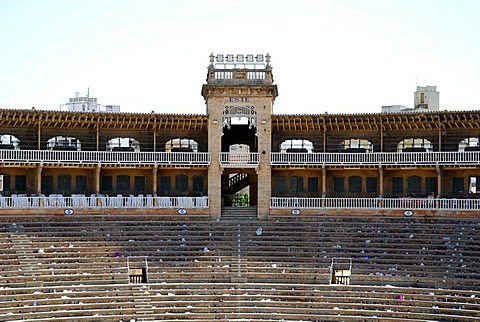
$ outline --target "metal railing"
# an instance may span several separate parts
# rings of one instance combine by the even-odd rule
[[[81,163],[132,164],[150,164],[195,165],[210,165],[210,153],[206,152],[120,152],[98,151],[62,151],[40,150],[0,150],[0,162],[36,163],[48,162],[49,163]]]
[[[92,196],[74,195],[70,197],[66,197],[61,195],[51,195],[49,196],[16,196],[6,197],[0,196],[0,208],[6,209],[49,208],[61,209],[72,208],[156,208],[209,208],[209,203],[208,197],[164,197],[142,196],[132,196],[128,197],[116,196]]]
[[[480,210],[480,199],[457,199],[435,198],[311,198],[283,197],[271,197],[269,206],[273,209],[280,208],[316,209],[314,208],[325,209],[382,209],[425,210],[443,210],[476,211]]]
[[[220,165],[223,167],[255,167],[259,165],[259,153],[255,152],[256,153],[242,152],[220,152]]]
[[[381,164],[418,165],[429,165],[433,164],[444,165],[476,165],[480,163],[480,152],[476,151],[470,152],[429,152],[417,153],[405,152],[401,153],[395,152],[354,153],[290,153],[272,152],[270,156],[270,161],[272,165],[321,165],[325,164],[330,165],[358,165]]]

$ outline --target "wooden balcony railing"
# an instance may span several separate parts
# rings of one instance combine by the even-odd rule
[[[96,151],[62,151],[40,150],[0,150],[0,162],[38,163],[92,163],[96,164],[100,163],[107,164],[161,164],[184,165],[210,165],[210,153],[206,152],[118,152]]]
[[[387,164],[402,165],[477,165],[480,163],[480,152],[476,151],[474,152],[426,152],[420,153],[402,152],[404,153],[390,152],[360,153],[289,153],[271,152],[270,159],[271,165],[369,165]]]
[[[427,210],[480,211],[480,199],[457,199],[435,198],[318,198],[272,197],[270,201],[270,207],[274,208],[323,209],[353,209],[357,208],[362,209],[391,209],[414,210],[418,210],[422,209]]]
[[[257,167],[259,164],[259,153],[237,152],[220,152],[220,165],[223,167]]]

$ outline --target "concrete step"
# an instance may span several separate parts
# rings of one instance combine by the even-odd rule
[[[232,276],[231,279],[231,283],[245,283],[247,282],[247,278],[245,277]]]
[[[43,281],[27,281],[25,284],[26,287],[43,287]]]
[[[221,218],[229,220],[229,219],[236,220],[253,220],[257,219],[257,208],[255,207],[222,207],[222,214]]]
[[[142,303],[146,303],[151,301],[150,298],[135,298],[134,301],[135,303],[139,302]],[[138,295],[139,296],[143,296],[145,294],[140,294],[142,295]],[[137,295],[134,294],[136,297]]]

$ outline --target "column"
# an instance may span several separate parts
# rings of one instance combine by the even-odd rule
[[[98,164],[95,170],[95,179],[94,177],[95,183],[95,194],[98,195],[100,194],[100,180],[101,166],[102,165]]]
[[[222,195],[221,185],[223,168],[222,170],[220,166],[220,159],[222,128],[218,121],[211,121],[214,120],[221,120],[221,114],[210,115],[211,120],[209,121],[208,132],[208,151],[210,152],[211,162],[208,169],[207,181],[208,191],[209,205],[210,219],[217,219],[221,217]]]
[[[441,167],[437,165],[436,167],[437,177],[437,196],[440,197],[442,196],[442,171]]]
[[[257,209],[258,219],[264,220],[268,218],[270,212],[271,190],[271,183],[272,179],[271,174],[271,169],[269,165],[269,153],[260,153],[260,166],[257,170],[257,179],[260,184],[257,185],[257,197],[260,202],[258,202]]]
[[[382,202],[381,198],[383,198],[384,194],[384,172],[383,167],[381,164],[379,167],[379,201],[377,207],[382,207]]]
[[[157,177],[158,171],[158,166],[159,165],[155,164],[152,170],[152,194],[153,196],[157,196],[157,190],[158,182],[157,184],[158,179],[158,175]]]
[[[100,144],[99,139],[99,120],[97,120],[96,133],[96,151],[99,151]]]
[[[327,171],[325,165],[323,165],[322,168],[322,208],[325,208],[326,206],[326,199],[325,201],[326,193],[326,187],[327,175]]]
[[[42,176],[43,164],[38,164],[35,173],[35,192],[37,196],[40,196],[41,194],[41,189],[42,179],[41,181]],[[39,203],[40,206],[43,206],[43,200],[44,199],[40,198]]]
[[[38,164],[36,170],[36,179],[35,181],[36,187],[35,191],[37,195],[40,195],[41,193],[41,189],[42,179],[41,181],[42,176],[43,164]]]
[[[382,197],[384,196],[384,172],[383,167],[384,166],[380,165],[379,170],[379,196]]]
[[[38,125],[37,136],[38,137],[37,140],[37,149],[40,150],[41,150],[41,124],[39,121]]]

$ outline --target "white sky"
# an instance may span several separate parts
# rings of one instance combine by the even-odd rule
[[[417,1],[364,0],[260,1],[103,0],[0,0],[0,108],[20,108],[57,109],[78,91],[84,96],[90,87],[90,97],[97,97],[101,104],[121,105],[122,112],[204,114],[206,109],[200,89],[205,82],[210,54],[247,54],[270,53],[274,79],[280,90],[273,111],[279,114],[364,113],[380,112],[382,105],[403,105],[413,108],[413,94],[417,85],[436,85],[440,95],[440,108],[451,110],[479,110],[478,96],[480,89],[480,1],[455,0]]]

